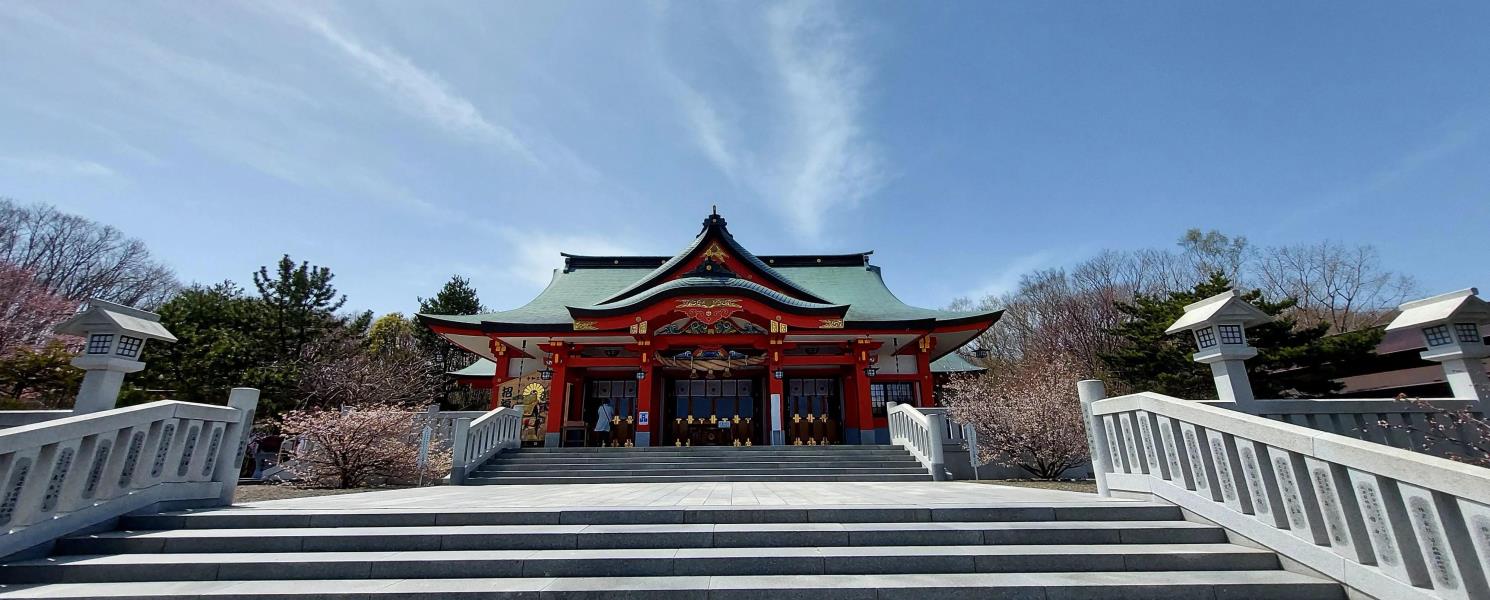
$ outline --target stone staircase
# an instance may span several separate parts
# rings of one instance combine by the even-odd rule
[[[243,508],[125,517],[114,531],[61,539],[49,558],[15,561],[0,567],[0,598],[234,598],[812,598],[816,600],[843,598],[1032,598],[1046,600],[1087,598],[1306,599],[1344,599],[1340,585],[1282,569],[1274,553],[1230,543],[1218,527],[1182,520],[1179,508],[1161,504],[1107,501],[1087,503],[1011,503],[995,506],[840,506],[505,509],[366,509],[354,510]]]
[[[904,448],[887,445],[837,445],[827,446],[677,447],[673,446],[620,448],[528,448],[498,455],[468,475],[465,484],[645,483],[685,482],[842,481],[928,481],[932,479],[926,469]]]

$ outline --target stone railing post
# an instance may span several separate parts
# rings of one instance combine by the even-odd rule
[[[1111,496],[1106,476],[1111,470],[1110,458],[1111,454],[1107,446],[1107,436],[1100,430],[1103,426],[1102,421],[1094,417],[1091,403],[1106,398],[1105,386],[1101,380],[1083,380],[1077,383],[1077,387],[1082,413],[1086,426],[1086,432],[1094,477],[1100,496]]]
[[[947,429],[944,415],[940,413],[926,414],[929,441],[928,453],[934,481],[943,481],[948,479],[945,466],[944,447],[946,440]]]
[[[467,418],[460,418],[455,420],[452,429],[452,463],[450,477],[450,484],[457,485],[463,483],[466,477],[467,465],[469,458],[468,442],[470,429],[471,419]]]
[[[259,389],[249,388],[234,388],[229,392],[228,407],[236,409],[241,413],[238,423],[229,424],[225,429],[223,443],[219,451],[213,480],[222,484],[219,499],[220,505],[231,505],[239,478],[247,446],[250,439],[260,393]]]

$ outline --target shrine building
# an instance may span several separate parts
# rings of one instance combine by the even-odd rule
[[[476,315],[418,315],[423,325],[483,359],[453,374],[457,379],[492,389],[492,405],[522,407],[529,442],[549,446],[591,446],[603,443],[593,426],[600,404],[608,401],[614,414],[610,445],[653,446],[823,444],[888,444],[886,408],[888,401],[933,407],[938,374],[977,370],[955,351],[997,322],[1002,311],[960,312],[906,306],[886,286],[869,254],[755,256],[735,240],[721,215],[709,214],[697,236],[676,256],[564,256],[565,265],[537,297],[517,309]]]

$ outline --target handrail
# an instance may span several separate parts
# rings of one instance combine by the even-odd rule
[[[907,449],[930,473],[935,481],[943,481],[949,478],[945,467],[943,447],[945,443],[946,427],[945,416],[939,412],[923,413],[908,404],[896,404],[888,408],[887,419],[892,444],[899,445]]]
[[[0,431],[0,537],[0,557],[47,545],[54,539],[154,505],[168,504],[174,507],[231,505],[259,391],[240,387],[231,391],[227,407],[175,401],[162,401],[52,420]]]
[[[452,439],[452,466],[450,480],[451,484],[461,484],[465,481],[467,473],[501,451],[521,447],[521,411],[510,407],[499,407],[475,419],[459,418],[454,423]]]
[[[1083,402],[1089,409],[1094,461],[1105,488],[1115,493],[1158,496],[1375,598],[1461,599],[1490,597],[1485,565],[1490,565],[1490,470],[1228,409],[1212,403],[1200,403],[1147,392],[1100,400],[1100,382],[1081,383]]]
[[[950,409],[945,407],[922,407],[915,409],[925,415],[939,414],[943,416],[943,445],[962,446],[966,443],[966,439],[963,424],[956,422],[952,417]]]
[[[1472,417],[1483,418],[1484,414],[1479,401],[1460,399],[1425,399],[1420,403],[1391,399],[1323,399],[1287,400],[1258,400],[1237,406],[1227,402],[1206,402],[1218,407],[1239,410],[1250,414],[1361,440],[1445,458],[1481,458],[1484,454],[1478,449],[1484,442],[1478,429],[1466,424],[1456,425],[1445,413],[1467,409]],[[1431,439],[1424,434],[1433,429],[1444,431],[1443,439]]]

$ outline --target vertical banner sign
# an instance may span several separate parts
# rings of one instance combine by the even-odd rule
[[[782,418],[781,395],[777,393],[771,393],[771,403],[772,431],[778,431],[782,430]]]
[[[428,461],[428,456],[433,430],[430,425],[426,424],[422,429],[418,448],[417,465],[419,472],[419,485],[422,486],[425,471]]]
[[[639,425],[649,425],[649,411],[639,411],[638,414],[637,421]]]

